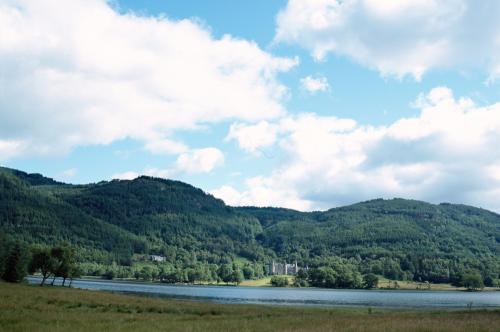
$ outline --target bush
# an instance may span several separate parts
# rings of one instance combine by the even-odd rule
[[[275,287],[285,287],[289,285],[288,278],[283,276],[273,276],[271,279],[271,285]]]

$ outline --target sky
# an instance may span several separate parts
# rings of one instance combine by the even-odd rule
[[[181,180],[194,185],[232,205],[278,206],[306,211],[321,210],[377,198],[403,197],[436,203],[445,202],[469,204],[500,212],[500,2],[493,0],[266,0],[244,1],[218,0],[64,0],[0,0],[0,165],[38,173],[69,183],[90,183],[114,179],[131,179],[143,175]]]

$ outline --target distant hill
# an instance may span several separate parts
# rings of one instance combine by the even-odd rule
[[[376,272],[394,279],[401,279],[408,275],[417,280],[431,280],[437,282],[449,281],[455,271],[457,275],[462,269],[473,268],[485,270],[496,276],[500,267],[500,215],[486,210],[463,205],[447,204],[435,205],[419,201],[399,199],[386,200],[379,199],[333,209],[319,213],[304,213],[281,209],[264,209],[244,208],[243,210],[257,217],[266,226],[260,238],[262,245],[273,250],[277,256],[302,261],[315,257],[339,256],[358,259]]]
[[[0,167],[0,172],[3,172],[5,174],[11,174],[23,180],[33,186],[48,185],[63,185],[64,183],[56,181],[52,179],[37,173],[30,174],[19,170],[11,169],[3,167]]]
[[[279,260],[298,261],[300,265],[318,266],[329,265],[335,257],[345,260],[364,273],[371,272],[395,279],[410,279],[437,282],[453,282],[469,269],[477,269],[485,276],[500,277],[500,215],[486,210],[463,205],[447,204],[436,205],[418,201],[401,199],[384,200],[378,199],[320,212],[303,212],[278,208],[232,207],[199,189],[181,182],[148,177],[140,177],[131,181],[115,180],[86,185],[64,184],[38,174],[32,174],[0,167],[0,231],[10,237],[37,244],[54,244],[66,240],[78,247],[80,261],[128,264],[134,254],[161,254],[172,264],[185,266],[199,262],[217,264],[238,261],[264,265],[273,259]]]

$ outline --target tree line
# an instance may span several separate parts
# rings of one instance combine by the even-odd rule
[[[0,275],[3,280],[9,282],[22,282],[28,274],[40,273],[42,278],[41,287],[46,283],[47,279],[52,278],[51,284],[54,285],[56,278],[63,278],[63,287],[68,279],[70,287],[74,278],[81,276],[81,271],[75,260],[75,249],[67,243],[51,247],[34,246],[30,247],[19,241],[8,241],[0,243]]]

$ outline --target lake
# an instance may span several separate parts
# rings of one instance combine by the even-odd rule
[[[93,290],[103,290],[117,292],[138,293],[177,298],[203,300],[221,303],[235,303],[277,305],[314,306],[339,306],[405,308],[419,308],[423,309],[438,308],[467,308],[468,304],[472,303],[473,308],[487,308],[500,307],[500,292],[426,291],[396,290],[349,290],[306,288],[288,288],[229,286],[170,285],[83,279],[78,279],[73,281],[72,287]],[[41,279],[37,277],[29,277],[28,282],[33,283],[40,283]]]

